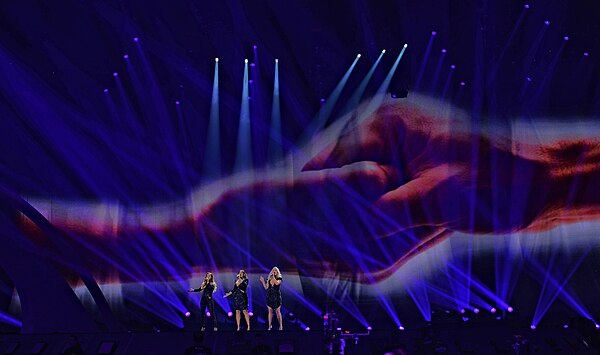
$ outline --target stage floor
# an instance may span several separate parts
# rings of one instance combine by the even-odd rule
[[[372,331],[367,335],[348,334],[332,336],[327,336],[321,331],[218,331],[196,332],[182,331],[145,333],[141,332],[115,333],[75,334],[85,354],[158,354],[162,355],[181,354],[332,354],[384,354],[395,349],[406,348],[409,354],[542,354],[559,353],[596,354],[597,352],[587,347],[578,333],[570,329],[550,330],[536,330],[512,328],[504,326],[488,327],[474,326],[468,327],[457,323],[457,327],[445,327],[441,329],[434,327],[402,331],[398,330]],[[61,354],[67,345],[71,334],[0,334],[0,354]]]

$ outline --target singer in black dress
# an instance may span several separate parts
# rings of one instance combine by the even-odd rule
[[[250,322],[248,310],[248,296],[246,292],[248,285],[248,278],[246,273],[244,270],[240,270],[238,274],[232,290],[226,293],[224,297],[234,296],[233,297],[234,308],[236,312],[236,320],[237,328],[238,332],[240,329],[241,313],[243,313],[246,321],[247,326],[247,330],[250,330]]]
[[[217,321],[214,306],[213,293],[217,290],[217,285],[214,280],[214,276],[211,272],[207,272],[204,280],[200,287],[196,289],[192,288],[189,289],[188,292],[202,292],[202,295],[200,305],[201,327],[201,331],[205,331],[205,320],[206,316],[205,313],[207,307],[210,315],[209,317],[212,318],[213,322],[214,331],[217,331]]]
[[[261,275],[260,280],[263,286],[267,292],[266,300],[268,311],[268,330],[272,330],[272,325],[273,311],[275,311],[279,324],[279,330],[282,330],[282,317],[281,312],[282,298],[280,288],[283,279],[280,270],[276,267],[274,267],[266,280],[266,282]]]

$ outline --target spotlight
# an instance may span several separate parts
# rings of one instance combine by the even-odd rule
[[[310,331],[310,327],[307,326],[307,328],[306,326],[304,330],[306,331]]]
[[[343,328],[339,327],[335,329],[338,331],[341,331],[342,329]]]
[[[395,99],[396,97],[397,99],[397,95],[393,94],[390,96]]]
[[[278,59],[275,59],[275,63],[278,63]]]
[[[407,48],[408,45],[406,44],[405,43],[403,47],[406,48]]]
[[[514,311],[513,307],[510,307],[510,305],[507,309],[508,312],[511,313]]]
[[[244,59],[244,62],[247,63],[248,63],[248,59]]]
[[[232,317],[233,316],[233,312],[229,311],[227,314],[228,317]]]
[[[253,49],[257,49],[257,45],[253,45]]]
[[[257,65],[255,63],[251,63],[250,65],[251,67],[255,67]]]
[[[530,5],[529,4],[525,4],[524,7],[525,9],[529,9]]]
[[[402,331],[406,329],[402,326],[398,326],[400,327],[398,329]]]
[[[490,311],[492,314],[496,312],[496,308],[491,308]]]
[[[569,327],[569,325],[568,324],[564,324],[563,327],[564,329],[568,329]]]
[[[473,311],[476,315],[477,314],[479,313],[479,309],[478,308],[474,308]]]
[[[441,53],[445,53],[448,51],[446,49],[442,49],[441,52]]]
[[[116,72],[114,72],[113,75],[113,77],[118,77],[118,73]]]
[[[386,51],[386,49],[384,49],[383,48],[382,53],[385,53]]]
[[[208,317],[212,316],[211,315],[211,314],[208,310],[206,313],[207,318]]]
[[[104,93],[108,93],[110,91],[108,89],[104,89],[103,91]]]
[[[138,42],[139,40],[139,38],[138,37],[134,37],[133,40],[134,42]]]
[[[550,24],[550,21],[546,20],[545,22],[544,20],[544,24],[547,26],[551,25]]]
[[[357,58],[360,58],[361,56],[360,52],[358,55],[357,53]]]
[[[530,77],[526,77],[526,80],[529,82],[533,81],[532,80],[532,78]]]
[[[253,80],[251,79],[247,82],[250,84],[254,83],[253,82]]]
[[[321,97],[320,102],[324,103],[326,101],[323,97],[322,99]],[[327,317],[326,315],[325,317]]]
[[[180,105],[180,101],[175,101],[176,106],[177,105]]]
[[[465,86],[466,84],[463,80],[461,83],[460,81],[460,86]]]
[[[254,313],[253,315],[253,312],[250,312],[248,313],[250,317],[253,317]]]
[[[288,322],[292,323],[296,323],[297,319],[294,313],[290,311],[285,316],[285,320]]]
[[[455,69],[457,67],[455,65],[451,65],[450,67],[451,69]]]
[[[372,329],[371,325],[370,327],[369,325],[367,328],[368,331],[371,331]]]
[[[431,34],[433,36],[434,36],[438,33],[436,31],[432,31]]]
[[[599,324],[595,324],[595,327],[596,329],[600,329],[600,325]]]
[[[124,59],[128,59],[129,58],[128,54],[126,54],[123,56]]]
[[[564,36],[563,38],[566,42],[567,40],[568,42],[569,38],[568,36]]]
[[[467,311],[463,308],[461,310],[460,308],[460,313],[463,314]]]
[[[186,311],[184,315],[186,316],[184,317],[190,317],[191,313],[188,311]]]
[[[533,331],[534,330],[536,329],[536,325],[532,324],[531,323],[530,327]]]
[[[588,52],[584,52],[583,55],[583,56],[588,57],[589,55],[589,53]]]
[[[219,62],[219,58],[217,56],[215,59],[215,62]]]

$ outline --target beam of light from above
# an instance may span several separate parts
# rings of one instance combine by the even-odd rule
[[[220,128],[219,105],[219,59],[215,57],[215,63],[211,101],[210,108],[209,122],[207,131],[206,144],[203,161],[203,171],[202,176],[210,179],[219,178],[222,172],[221,163],[221,151]]]
[[[532,98],[528,100],[526,106],[530,112],[538,108],[538,104],[542,95],[548,88],[548,84],[554,76],[555,70],[559,62],[561,56],[566,44],[566,39],[565,41],[561,41],[561,43],[552,60],[546,68],[545,67],[543,78]]]
[[[530,70],[535,66],[535,57],[539,49],[543,39],[548,30],[549,21],[547,25],[542,26],[532,44],[529,45],[530,49],[522,62],[522,76],[527,77]],[[525,98],[529,82],[525,81],[522,86],[520,92],[520,97]],[[523,102],[523,105],[526,106],[528,102]]]
[[[431,35],[426,48],[420,67],[417,76],[415,83],[415,90],[419,90],[427,65],[433,42],[436,36],[436,31],[432,31]]]
[[[487,79],[488,86],[492,85],[492,83],[495,83],[495,79],[502,60],[511,44],[513,44],[513,40],[523,21],[526,13],[529,8],[529,5],[525,5],[518,18],[507,40],[500,53],[493,64]]]
[[[244,69],[242,95],[240,101],[240,109],[238,135],[234,165],[234,173],[244,172],[246,174],[252,175],[253,159],[252,152],[251,129],[250,120],[249,85],[248,59],[244,59]],[[251,242],[250,229],[244,224],[240,231],[240,239],[244,241],[244,250],[251,250]],[[243,206],[239,212],[243,221],[251,221],[254,217],[247,206]],[[252,288],[248,288],[247,292],[249,301],[249,311],[252,311]],[[246,257],[245,269],[250,271],[251,259],[249,253]]]
[[[312,122],[308,126],[299,141],[299,145],[302,146],[306,145],[316,132],[318,132],[324,127],[328,120],[338,99],[357,63],[360,58],[360,54],[358,54],[351,65],[325,102],[325,103],[316,115]]]
[[[383,56],[386,50],[383,50],[377,59],[354,92],[350,99],[348,101],[343,112],[347,113],[358,108],[361,99],[365,91],[368,84],[371,79]]]
[[[234,167],[234,173],[238,173],[245,170],[252,168],[253,163],[250,124],[250,109],[248,95],[249,97],[248,76],[248,60],[245,59],[243,80],[243,84],[240,108],[238,135]]]
[[[379,87],[375,95],[368,104],[363,117],[367,117],[370,113],[375,111],[379,107],[380,107],[387,93],[393,77],[406,49],[407,49],[407,44],[404,44],[399,54],[382,83]]]
[[[268,161],[273,162],[280,161],[283,156],[283,138],[281,122],[280,96],[279,89],[279,66],[278,59],[275,59],[275,63],[274,84],[272,101],[270,134],[269,138],[268,155]]]
[[[436,66],[433,78],[433,80],[431,80],[429,91],[432,95],[435,93],[438,81],[439,81],[440,75],[441,70],[446,57],[447,50],[446,49],[442,49]]]

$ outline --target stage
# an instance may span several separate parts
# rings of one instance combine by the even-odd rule
[[[456,324],[434,325],[421,329],[400,331],[396,330],[376,330],[366,333],[352,333],[327,336],[321,331],[234,331],[228,330],[197,332],[185,331],[75,334],[85,354],[237,354],[387,354],[402,354],[398,349],[404,349],[407,354],[549,354],[553,353],[578,354],[597,354],[595,350],[591,349],[590,340],[586,341],[578,331],[571,329],[556,330],[515,328],[506,325]],[[5,354],[62,354],[72,334],[35,334],[9,335],[0,335],[0,353]]]

